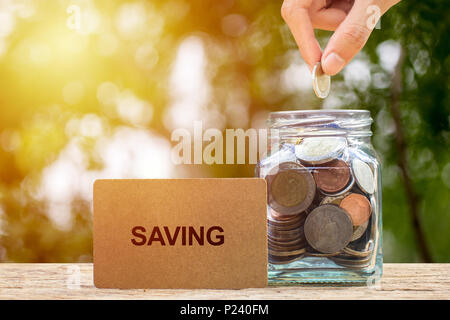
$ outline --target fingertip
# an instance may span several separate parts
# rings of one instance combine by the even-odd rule
[[[331,52],[331,53],[326,56],[327,57],[322,57],[322,61],[321,62],[324,73],[329,75],[331,76],[335,75],[343,69],[345,65],[345,60],[335,52]]]

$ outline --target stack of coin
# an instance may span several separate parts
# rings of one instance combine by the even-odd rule
[[[268,210],[268,239],[269,259],[271,263],[279,264],[291,262],[303,256],[306,250],[306,243],[303,230],[303,227],[306,215],[302,213],[294,215],[285,216],[281,215],[272,209]]]
[[[295,154],[295,160],[278,163],[267,170],[268,202],[268,232],[269,262],[276,264],[289,263],[307,256],[327,258],[342,266],[350,268],[361,268],[367,266],[373,257],[374,247],[374,211],[376,183],[372,169],[368,163],[348,150],[348,143],[346,137],[304,137],[291,148]]]

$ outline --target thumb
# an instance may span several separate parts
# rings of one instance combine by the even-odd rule
[[[321,59],[322,67],[325,73],[329,75],[334,75],[341,71],[348,62],[363,48],[382,13],[381,8],[372,1],[361,0],[355,1],[352,8],[345,19],[336,30],[330,39],[325,49]]]

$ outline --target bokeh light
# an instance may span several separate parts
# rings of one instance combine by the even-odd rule
[[[385,243],[385,261],[420,261],[420,255],[415,242],[396,141],[398,130],[392,114],[392,103],[398,103],[407,149],[406,156],[414,187],[420,199],[420,212],[429,245],[436,261],[449,261],[450,243],[446,235],[450,226],[448,193],[450,188],[450,136],[448,32],[448,5],[443,1],[402,2],[382,18],[382,29],[374,31],[364,49],[341,73],[332,79],[332,91],[323,102],[314,96],[309,68],[302,59],[288,28],[280,16],[281,2],[266,0],[96,0],[0,0],[0,261],[53,262],[91,261],[92,257],[92,183],[99,178],[253,177],[253,165],[174,165],[171,160],[171,132],[178,128],[192,129],[194,121],[201,120],[204,128],[264,128],[269,111],[327,108],[361,108],[370,110],[375,121],[373,142],[383,164]],[[397,102],[393,97],[393,79],[401,60],[402,89]],[[332,33],[317,31],[318,41],[323,48]]]

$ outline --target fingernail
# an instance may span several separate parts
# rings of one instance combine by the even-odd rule
[[[322,64],[322,68],[326,74],[330,75],[334,75],[338,73],[343,68],[345,64],[345,60],[342,58],[337,54],[333,52],[332,51],[325,59]]]

